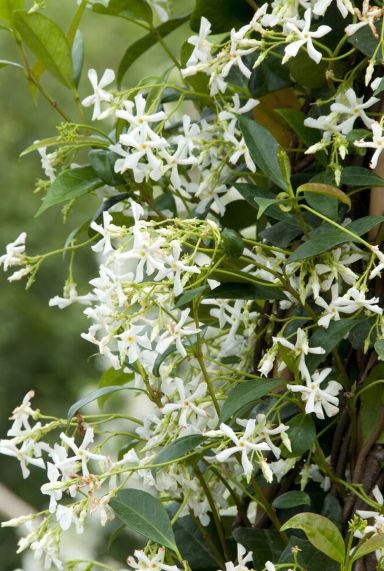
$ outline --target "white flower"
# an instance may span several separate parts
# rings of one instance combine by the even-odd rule
[[[127,354],[129,364],[133,363],[140,358],[141,351],[141,347],[148,349],[152,349],[151,343],[146,333],[141,335],[139,335],[143,330],[145,326],[137,326],[133,325],[128,329],[126,330],[118,336],[118,348],[123,360]]]
[[[276,567],[275,566],[272,562],[268,561],[265,564],[265,570],[268,571],[276,571]]]
[[[350,314],[362,308],[374,313],[381,315],[383,314],[383,309],[377,305],[380,301],[380,299],[374,297],[370,299],[366,299],[364,292],[355,287],[352,287],[342,296],[333,301],[332,305],[336,308],[338,312],[343,313]]]
[[[127,560],[128,565],[133,569],[141,571],[179,571],[178,567],[174,565],[168,565],[163,562],[165,554],[164,548],[159,548],[158,553],[154,555],[147,555],[141,550],[134,550],[134,557],[130,556]]]
[[[84,436],[83,442],[79,447],[75,444],[75,440],[73,437],[69,437],[63,433],[59,434],[61,439],[74,453],[75,455],[56,464],[59,469],[65,468],[68,464],[72,464],[75,462],[81,462],[83,476],[89,475],[87,463],[90,459],[98,461],[104,461],[106,460],[105,456],[91,452],[86,448],[94,441],[94,428],[88,427]]]
[[[16,439],[10,440],[4,440],[0,440],[0,453],[9,456],[14,457],[20,462],[23,478],[25,479],[29,476],[30,470],[26,467],[30,464],[34,465],[40,468],[44,469],[45,465],[44,461],[41,457],[41,449],[37,443],[32,439],[28,439],[24,441],[19,449],[17,447],[14,441]]]
[[[323,25],[319,26],[317,30],[312,32],[310,31],[311,23],[311,10],[309,9],[305,11],[304,17],[304,21],[300,20],[293,22],[286,22],[286,28],[300,39],[293,41],[286,46],[285,53],[282,63],[286,63],[291,57],[295,57],[302,46],[306,45],[309,57],[317,63],[321,62],[322,53],[315,49],[311,38],[319,38],[330,32],[331,30],[330,26]],[[292,38],[289,35],[287,39]]]
[[[384,515],[380,512],[375,511],[371,510],[355,510],[358,516],[363,519],[368,519],[373,520],[371,524],[366,526],[363,533],[357,532],[354,535],[360,538],[368,534],[373,533],[373,535],[384,534]],[[379,489],[377,485],[372,489],[372,494],[377,502],[382,509],[384,502],[383,496]]]
[[[355,92],[351,87],[344,92],[338,95],[335,101],[331,106],[331,111],[342,114],[343,118],[342,122],[338,124],[338,129],[345,135],[349,133],[353,128],[355,120],[359,117],[369,129],[374,121],[366,115],[364,110],[370,107],[380,100],[375,97],[370,97],[364,104],[363,97],[358,98]]]
[[[116,116],[123,119],[129,123],[130,127],[128,134],[130,137],[129,142],[124,142],[127,141],[126,135],[120,135],[120,143],[127,145],[132,145],[132,136],[137,136],[143,140],[148,138],[152,141],[159,141],[162,139],[153,130],[150,125],[153,123],[158,123],[167,117],[163,111],[148,114],[145,110],[146,106],[146,101],[144,97],[140,92],[135,96],[134,101],[126,100],[123,102],[124,108],[116,111]]]
[[[188,417],[193,413],[199,416],[207,417],[206,411],[195,403],[200,400],[206,395],[207,389],[206,383],[199,383],[194,391],[190,389],[189,385],[186,386],[181,378],[176,378],[171,381],[175,383],[179,397],[178,402],[172,402],[165,404],[162,410],[163,414],[168,414],[176,411],[180,411],[180,415],[178,421],[179,426],[184,427],[188,426]],[[188,395],[186,389],[187,389],[189,394]]]
[[[378,258],[380,262],[371,272],[368,279],[372,279],[381,274],[381,272],[384,268],[384,254],[380,251],[379,246],[375,245],[371,245],[371,249],[373,252]]]
[[[354,142],[355,146],[376,149],[371,159],[370,168],[375,169],[377,165],[380,156],[384,149],[384,140],[383,129],[380,123],[376,121],[373,121],[371,127],[373,135],[373,141],[368,141],[360,140]],[[0,262],[1,264],[1,257]]]
[[[208,63],[211,56],[211,51],[212,47],[210,43],[207,39],[211,31],[211,25],[209,21],[203,16],[200,23],[199,35],[192,36],[188,39],[188,43],[195,47],[194,48],[193,51],[186,64],[186,68],[193,66],[200,63],[204,64]],[[186,70],[183,70],[183,75],[185,75]]]
[[[379,38],[377,30],[375,26],[375,20],[383,17],[383,9],[378,6],[370,6],[370,0],[363,0],[362,7],[362,11],[355,6],[354,11],[358,17],[359,21],[360,22],[348,25],[345,29],[345,33],[348,35],[352,35],[356,33],[359,29],[368,25],[370,27],[371,31],[375,38]]]
[[[10,243],[6,246],[6,254],[0,256],[0,266],[3,266],[5,272],[10,267],[24,264],[26,259],[25,250],[26,232],[22,232],[16,239],[14,242]]]
[[[76,302],[81,304],[88,305],[97,299],[93,294],[78,295],[76,285],[72,282],[69,287],[64,293],[64,297],[55,296],[49,300],[49,306],[52,307],[56,306],[62,309]]]
[[[31,427],[29,423],[29,416],[35,417],[37,411],[33,410],[31,407],[31,400],[35,395],[34,391],[32,390],[27,393],[23,399],[22,404],[14,409],[10,419],[14,421],[11,427],[6,434],[9,436],[18,436],[22,434],[23,429],[28,432],[31,431]]]
[[[317,0],[313,8],[313,13],[318,16],[323,16],[332,3],[332,0]],[[337,0],[336,4],[338,9],[344,18],[347,17],[348,13],[353,13],[353,7],[350,0]]]
[[[56,512],[56,518],[62,530],[66,531],[70,528],[72,524],[75,524],[77,534],[81,534],[84,532],[83,521],[81,517],[78,517],[75,511],[75,506],[68,506],[58,505]]]
[[[320,419],[325,419],[324,412],[330,417],[338,413],[339,409],[338,410],[339,401],[337,397],[338,393],[342,390],[342,385],[334,380],[330,381],[325,389],[320,388],[321,383],[327,378],[331,371],[331,368],[327,368],[319,372],[314,373],[310,382],[306,385],[292,385],[288,384],[287,388],[294,392],[300,392],[302,400],[306,402],[305,411],[308,414],[313,412]]]
[[[327,329],[332,319],[336,321],[340,320],[340,316],[337,307],[333,304],[339,297],[339,287],[337,283],[334,283],[331,288],[331,300],[329,304],[320,296],[315,298],[315,303],[321,307],[325,310],[325,312],[318,321],[318,325]]]
[[[114,70],[110,69],[106,69],[100,81],[98,83],[98,77],[96,72],[93,68],[88,71],[88,77],[94,90],[94,94],[87,97],[81,102],[84,107],[94,106],[92,120],[95,120],[101,117],[101,102],[111,102],[113,98],[112,94],[104,90],[105,87],[113,82],[115,78]]]
[[[237,560],[238,562],[236,566],[233,562],[225,562],[225,571],[248,571],[249,568],[247,566],[248,563],[252,562],[253,552],[248,552],[247,554],[245,547],[238,543],[237,546]]]
[[[270,450],[270,446],[265,442],[260,442],[259,436],[255,435],[256,421],[255,419],[249,419],[246,423],[244,432],[242,436],[238,437],[230,427],[223,423],[220,424],[220,429],[224,435],[228,437],[235,445],[216,454],[216,459],[220,462],[225,462],[229,457],[238,452],[241,453],[241,460],[245,476],[250,476],[253,470],[253,466],[247,455],[255,451],[259,452]]]
[[[47,153],[46,147],[40,147],[37,149],[41,157],[41,161],[42,167],[46,175],[52,183],[56,179],[54,163],[57,157],[57,153],[55,152],[51,153]]]
[[[125,231],[121,227],[111,223],[113,219],[109,212],[106,209],[103,213],[103,224],[101,225],[97,224],[94,220],[89,227],[101,234],[103,238],[98,242],[92,246],[92,250],[98,253],[102,253],[105,255],[113,251],[113,248],[111,242],[112,239],[121,237]]]
[[[299,369],[304,379],[308,382],[310,379],[310,375],[307,367],[305,361],[305,356],[309,354],[324,354],[325,350],[321,347],[309,347],[308,337],[304,330],[298,327],[297,332],[297,336],[295,344],[294,344],[283,337],[272,337],[274,343],[279,343],[293,352],[299,359]]]
[[[44,569],[49,570],[53,563],[57,569],[61,570],[64,568],[62,563],[59,557],[59,535],[52,530],[48,530],[39,540],[33,542],[30,547],[34,554],[35,559],[39,560],[44,557]]]
[[[180,312],[180,316],[179,321],[170,318],[166,320],[165,328],[166,328],[165,332],[160,337],[156,347],[156,351],[161,354],[167,350],[170,345],[174,342],[176,343],[176,347],[180,354],[184,357],[188,354],[183,346],[182,339],[185,336],[189,336],[197,333],[201,330],[186,323],[189,317],[190,310],[189,308]]]

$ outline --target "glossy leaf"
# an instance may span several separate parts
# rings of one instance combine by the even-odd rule
[[[224,228],[222,232],[222,240],[225,252],[231,257],[237,258],[241,256],[244,250],[245,245],[239,233],[232,229]]]
[[[121,369],[117,370],[112,367],[104,372],[98,384],[99,389],[113,386],[118,387],[126,384],[134,379],[134,374],[125,372]],[[109,393],[98,398],[98,403],[101,409],[112,393]]]
[[[240,383],[229,392],[226,400],[221,410],[220,417],[220,422],[226,422],[245,406],[249,404],[250,406],[268,394],[273,392],[274,390],[285,386],[285,382],[283,380],[271,379],[256,379]]]
[[[158,499],[148,493],[141,490],[133,489],[123,489],[111,500],[110,504],[118,518],[131,530],[141,534],[147,539],[172,550],[177,550],[174,535],[169,517],[165,509]]]
[[[182,437],[176,440],[167,446],[163,448],[157,456],[153,460],[152,464],[161,464],[167,462],[175,461],[179,458],[181,458],[186,455],[193,451],[204,441],[204,437],[199,434],[194,434]]]
[[[252,72],[249,82],[249,88],[253,97],[261,97],[269,93],[274,92],[286,87],[289,87],[292,83],[287,66],[281,66],[281,60],[277,57],[269,57],[255,68]]]
[[[112,386],[101,388],[88,394],[74,403],[69,409],[67,414],[67,418],[71,419],[80,408],[102,397],[113,393],[118,391],[125,390],[132,390],[144,392],[142,389],[132,387]]]
[[[167,21],[161,24],[151,32],[131,44],[127,49],[119,65],[117,76],[117,83],[119,87],[126,73],[133,63],[135,63],[137,59],[149,49],[157,43],[159,38],[164,38],[183,24],[189,19],[189,15],[185,15]]]
[[[348,319],[341,319],[337,321],[332,321],[327,329],[320,327],[316,329],[309,342],[310,347],[321,347],[326,351],[322,354],[309,354],[305,360],[310,371],[315,370],[322,361],[324,361],[328,354],[335,348],[336,348],[343,338],[351,332],[352,330],[359,322],[358,320]]]
[[[381,32],[382,22],[375,22],[375,26],[377,30],[378,36],[377,38],[374,36],[369,26],[365,26],[358,30],[356,33],[349,37],[348,42],[351,44],[361,52],[370,58],[376,53],[375,62],[378,63],[383,63],[383,57],[381,49],[377,49],[380,41],[380,36]]]
[[[327,556],[341,564],[343,564],[345,556],[345,548],[343,538],[340,532],[332,522],[326,518],[320,515],[312,513],[302,513],[294,516],[290,519],[282,526],[281,530],[285,531],[289,529],[299,529],[303,531],[312,545]]]
[[[24,0],[0,0],[0,20],[4,21],[12,27],[13,15],[14,10],[22,10],[24,7]]]
[[[301,111],[293,109],[280,109],[276,111],[284,118],[294,133],[296,133],[304,143],[308,147],[320,140],[320,136],[317,131],[304,125],[304,121],[307,115]]]
[[[232,283],[228,282],[222,284],[210,292],[205,294],[205,298],[226,299],[249,299],[276,300],[287,299],[281,288],[274,287],[266,282],[267,285],[243,283]],[[217,276],[220,280],[220,275],[216,276],[213,274],[215,280]]]
[[[177,545],[184,560],[188,561],[190,568],[194,571],[216,571],[221,564],[220,560],[215,559],[213,551],[206,539],[197,525],[193,517],[189,515],[177,519],[173,527]],[[201,528],[214,540],[216,531],[212,521],[207,527]],[[221,549],[217,544],[218,550]]]
[[[363,539],[358,545],[355,550],[352,557],[352,561],[356,561],[369,554],[375,551],[384,549],[384,534],[380,533],[374,536],[367,539]]]
[[[71,50],[67,39],[64,33],[55,22],[43,15],[37,12],[29,13],[22,11],[17,11],[14,15],[14,22],[23,40],[34,54],[44,65],[47,70],[60,82],[66,86],[71,88],[74,84],[74,78]]]
[[[292,451],[288,451],[284,448],[284,456],[290,458],[299,457],[306,451],[311,449],[316,437],[316,429],[312,416],[304,413],[295,416],[286,423],[289,427],[288,434],[291,444]]]
[[[331,185],[311,182],[301,185],[297,190],[298,194],[303,192],[307,193],[311,193],[324,195],[336,198],[340,201],[348,206],[348,208],[351,208],[351,201],[348,195],[336,187]]]
[[[109,0],[108,6],[106,6],[100,2],[96,2],[92,7],[93,11],[102,14],[115,16],[119,16],[125,18],[142,21],[148,23],[152,23],[152,11],[148,3],[144,0]]]
[[[313,547],[311,543],[305,539],[293,536],[291,536],[288,543],[278,559],[278,564],[288,564],[293,562],[292,548],[298,547],[297,558],[298,563],[302,566],[303,569],[313,571],[340,571],[340,565]]]
[[[288,509],[303,505],[311,505],[311,501],[310,497],[307,493],[300,491],[289,491],[279,496],[272,502],[272,506],[276,509]]]
[[[176,308],[180,308],[183,307],[188,304],[194,299],[199,296],[200,296],[207,290],[207,286],[201,286],[188,290],[184,291],[184,292],[177,301],[175,305]]]
[[[345,185],[354,186],[384,186],[384,179],[376,174],[372,170],[362,167],[354,166],[351,166],[343,168],[341,176],[341,183]]]
[[[204,17],[208,19],[212,26],[212,33],[216,34],[229,31],[233,28],[240,28],[243,24],[247,24],[251,19],[253,14],[253,10],[245,0],[196,0],[194,10],[191,17],[191,27],[193,31],[198,32],[199,30],[201,18]]]
[[[259,168],[278,186],[284,190],[287,190],[287,186],[280,168],[277,157],[278,155],[278,143],[268,130],[254,121],[243,116],[238,116],[239,124],[246,144],[252,158]]]
[[[36,215],[37,217],[52,206],[77,198],[94,190],[104,184],[102,180],[96,176],[93,170],[90,166],[84,166],[62,172],[55,180],[49,188]]]

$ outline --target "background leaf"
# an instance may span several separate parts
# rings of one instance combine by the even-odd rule
[[[233,28],[238,28],[247,23],[251,20],[253,14],[253,10],[245,0],[196,0],[195,7],[191,19],[191,27],[193,31],[198,32],[199,30],[201,18],[204,17],[208,19],[212,26],[212,33],[216,34],[229,31]]]
[[[247,551],[253,551],[253,560],[256,567],[258,569],[264,568],[266,561],[278,561],[280,555],[284,549],[285,545],[278,531],[271,529],[238,528],[232,533],[235,540],[246,548]]]
[[[196,448],[204,441],[204,437],[199,434],[194,434],[182,437],[176,440],[163,448],[153,461],[152,464],[159,464],[175,460],[184,456],[190,453]]]
[[[84,406],[104,396],[109,395],[115,392],[123,390],[134,390],[144,392],[143,389],[140,389],[132,387],[112,386],[101,388],[88,394],[74,403],[69,409],[67,414],[67,418],[71,419],[78,410]]]
[[[282,494],[275,498],[271,505],[276,509],[288,509],[299,506],[304,505],[311,505],[311,501],[310,496],[306,493],[298,490],[294,490]]]
[[[109,0],[108,6],[106,6],[100,2],[96,3],[92,6],[93,11],[102,14],[117,16],[130,19],[142,21],[148,23],[152,23],[152,11],[146,0]]]
[[[289,451],[283,447],[284,457],[291,458],[299,457],[306,451],[311,449],[316,437],[316,428],[313,420],[310,415],[304,413],[295,416],[286,423],[289,427],[287,434],[290,440],[292,451]]]
[[[240,383],[229,392],[226,400],[221,410],[220,417],[220,422],[226,422],[245,406],[248,405],[252,406],[254,404],[260,399],[277,388],[283,387],[286,383],[282,380],[270,379],[257,379]]]

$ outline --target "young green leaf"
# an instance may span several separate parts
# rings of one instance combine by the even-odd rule
[[[49,188],[37,213],[36,217],[40,215],[46,210],[52,206],[77,198],[94,190],[104,184],[102,180],[96,176],[93,170],[89,165],[68,170],[61,173],[55,180]]]
[[[167,21],[161,24],[156,28],[154,28],[147,34],[130,45],[127,49],[119,65],[117,76],[117,84],[120,88],[123,79],[126,73],[133,63],[144,53],[161,39],[165,37],[186,22],[189,18],[189,14],[187,15],[178,17]]]
[[[220,422],[225,422],[236,415],[238,411],[248,404],[251,405],[278,388],[284,387],[285,383],[283,380],[271,379],[257,379],[240,383],[230,391],[226,400],[221,410],[220,417]]]
[[[107,7],[100,2],[94,3],[92,7],[93,11],[102,14],[120,17],[145,22],[150,24],[152,21],[152,11],[148,3],[144,0],[110,0]]]
[[[281,530],[285,531],[289,529],[299,529],[303,531],[312,545],[327,556],[341,564],[343,564],[345,557],[345,548],[343,539],[340,532],[332,522],[323,516],[313,513],[302,513],[294,516],[290,519],[282,526]]]
[[[297,190],[297,194],[304,192],[307,193],[312,193],[324,195],[336,198],[343,203],[347,205],[350,210],[351,206],[351,201],[348,195],[336,187],[327,184],[315,183],[311,182],[301,185]]]
[[[375,551],[382,550],[384,547],[384,535],[380,533],[374,536],[367,539],[363,538],[357,546],[353,554],[352,559],[353,562]]]
[[[169,517],[165,509],[157,498],[148,493],[141,490],[133,489],[123,489],[111,500],[110,504],[119,519],[130,529],[141,534],[147,539],[177,552],[177,548],[174,535]]]
[[[0,20],[4,21],[12,27],[13,17],[13,12],[16,10],[22,10],[24,7],[24,0],[0,0]]]
[[[47,70],[60,82],[71,89],[74,85],[74,77],[71,50],[64,32],[60,29],[56,23],[47,17],[39,13],[28,13],[20,10],[14,13],[14,21],[18,31],[24,41],[34,54],[44,65]]]
[[[280,495],[272,502],[272,506],[276,509],[288,509],[303,505],[311,505],[311,501],[310,497],[307,493],[300,491],[290,491]]]
[[[240,115],[238,119],[243,136],[252,158],[259,168],[278,186],[283,190],[287,190],[287,185],[285,181],[278,162],[278,143],[269,131],[259,124],[252,120]]]

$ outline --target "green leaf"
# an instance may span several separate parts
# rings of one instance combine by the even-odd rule
[[[240,115],[238,119],[243,136],[252,158],[259,168],[278,186],[284,190],[287,190],[287,186],[280,168],[278,161],[278,143],[269,131],[259,124],[252,120]]]
[[[88,154],[88,158],[91,166],[96,174],[104,183],[112,186],[116,184],[117,180],[117,176],[114,171],[114,166],[116,158],[115,154],[109,150],[101,149],[92,149]]]
[[[232,229],[224,228],[221,234],[223,244],[225,252],[231,257],[237,258],[241,256],[244,250],[245,245],[239,233]]]
[[[79,135],[77,135],[75,142],[69,142],[64,140],[58,136],[39,140],[34,143],[25,149],[20,155],[21,157],[26,155],[40,148],[45,147],[50,147],[55,146],[62,147],[77,148],[90,147],[94,147],[109,148],[109,143],[105,140],[104,140],[99,137],[94,137]]]
[[[257,216],[257,220],[259,220],[267,209],[271,206],[279,203],[279,200],[275,199],[270,199],[259,197],[255,197],[254,200],[257,204],[259,206]]]
[[[326,352],[322,354],[309,354],[305,360],[310,371],[314,370],[341,341],[352,329],[358,325],[359,320],[347,319],[341,319],[337,321],[332,321],[327,329],[320,327],[316,329],[314,334],[310,338],[309,343],[310,347],[322,347]]]
[[[297,189],[297,194],[303,192],[308,193],[312,193],[324,195],[331,197],[337,198],[341,202],[347,205],[350,210],[351,206],[351,201],[348,195],[336,187],[331,185],[313,182],[309,182],[302,185]]]
[[[272,502],[272,506],[276,509],[288,509],[303,505],[311,505],[311,501],[310,497],[307,493],[300,491],[291,491],[283,494],[279,496]]]
[[[175,305],[176,309],[184,306],[190,303],[194,299],[199,296],[203,295],[203,294],[207,288],[205,287],[207,286],[202,286],[188,290],[185,291],[177,301]]]
[[[374,348],[379,357],[380,361],[384,361],[384,339],[377,339],[374,345]]]
[[[252,96],[257,98],[272,92],[274,92],[292,85],[292,83],[287,66],[281,65],[281,60],[277,57],[269,57],[265,60],[253,70],[249,82],[249,88]]]
[[[204,17],[208,19],[212,26],[212,33],[216,34],[229,31],[233,28],[238,28],[247,23],[251,20],[253,13],[252,9],[245,0],[196,0],[195,7],[191,17],[191,21],[190,25],[193,31],[199,32],[201,18]]]
[[[152,11],[146,0],[110,0],[107,7],[100,2],[94,4],[92,8],[94,12],[107,15],[117,16],[129,19],[142,21],[150,24],[152,21]]]
[[[1,60],[0,58],[0,68],[5,67],[14,67],[24,70],[23,66],[22,66],[19,64],[18,63],[7,60]]]
[[[99,379],[98,387],[101,388],[113,386],[121,386],[126,384],[134,379],[133,373],[127,373],[120,369],[118,370],[111,368],[104,372],[100,380]],[[101,409],[105,403],[108,399],[111,393],[106,394],[108,395],[104,395],[98,399],[98,404]]]
[[[232,533],[235,540],[246,548],[247,551],[252,551],[254,563],[257,569],[261,569],[265,567],[265,561],[277,561],[281,553],[284,549],[284,543],[278,531],[270,529],[238,528]]]
[[[194,571],[216,571],[221,564],[220,560],[216,560],[212,550],[206,539],[202,534],[193,517],[188,515],[177,519],[174,525],[174,532],[177,545],[184,560],[188,561],[190,568]],[[202,528],[209,533],[210,538],[215,537],[215,529],[212,523],[206,528]],[[221,548],[218,545],[218,550]]]
[[[340,532],[332,522],[326,518],[320,515],[312,513],[302,513],[294,516],[290,519],[282,526],[281,531],[285,531],[288,529],[299,529],[304,531],[312,545],[327,556],[341,564],[344,564],[345,554],[345,548],[343,539]]]
[[[377,550],[380,550],[384,548],[384,534],[379,534],[374,536],[367,539],[363,539],[358,545],[352,556],[352,560],[353,562]]]
[[[354,186],[384,186],[384,179],[373,172],[369,169],[363,167],[353,166],[343,168],[341,178],[341,183],[345,185]]]
[[[140,389],[132,387],[112,386],[108,386],[110,387],[105,387],[92,392],[87,395],[73,404],[69,409],[67,415],[68,420],[70,420],[80,408],[104,396],[112,393],[117,391],[126,390],[134,390],[144,392],[143,389]]]
[[[285,382],[283,380],[273,379],[255,379],[255,380],[243,382],[240,383],[230,391],[220,413],[220,421],[225,422],[236,415],[238,411],[247,405],[251,406],[263,397],[277,389],[285,386]]]
[[[375,90],[373,94],[375,96],[376,96],[382,92],[383,90],[384,92],[384,78],[382,78],[378,86]]]
[[[225,214],[221,218],[220,222],[223,227],[233,229],[238,231],[247,227],[254,225],[256,221],[256,213],[255,209],[245,208],[244,200],[240,199],[239,200],[235,200],[226,205]],[[253,203],[254,208],[257,206]]]
[[[342,230],[335,227],[327,223],[326,222],[310,233],[310,239],[299,246],[288,259],[288,263],[294,262],[306,259],[310,257],[318,255],[334,248],[346,242],[356,242],[358,240]],[[347,225],[346,229],[359,236],[363,235],[376,225],[384,222],[384,216],[367,216],[354,221]]]
[[[270,286],[266,281],[266,285],[243,283],[232,283],[228,282],[222,284],[210,292],[205,295],[205,298],[226,299],[245,299],[252,300],[250,299],[275,300],[287,299],[281,288]],[[213,274],[212,278],[220,277]]]
[[[304,120],[306,119],[307,115],[301,111],[292,109],[279,109],[275,111],[277,111],[284,119],[290,127],[294,133],[296,133],[304,143],[308,147],[319,141],[320,139],[319,133],[315,130],[304,125]]]
[[[296,57],[290,59],[287,65],[291,75],[296,82],[302,86],[308,87],[312,89],[317,89],[323,86],[326,82],[326,77],[327,63],[323,60],[318,64],[312,60],[304,50],[300,50]]]
[[[293,562],[292,548],[296,547],[300,548],[297,554],[297,560],[304,570],[313,571],[340,571],[340,565],[313,547],[310,542],[302,538],[291,536],[288,543],[278,559],[278,564],[292,564]]]
[[[162,546],[167,547],[176,552],[177,550],[175,538],[169,517],[165,509],[157,498],[148,493],[141,490],[133,489],[126,489],[119,491],[116,497],[111,500],[110,504],[118,517],[129,529],[141,534],[147,539],[152,541]]]
[[[375,63],[382,63],[383,61],[382,50],[379,49],[377,50],[380,40],[380,36],[381,32],[382,22],[375,22],[375,26],[379,35],[376,39],[369,26],[365,26],[360,29],[354,34],[348,38],[348,42],[356,48],[365,55],[370,58],[376,53]]]
[[[98,188],[104,184],[102,180],[96,176],[93,170],[90,166],[83,166],[62,172],[55,180],[49,188],[37,213],[36,217],[40,215],[46,210],[52,206],[77,198]]]
[[[16,10],[22,10],[24,7],[24,0],[0,0],[0,19],[4,21],[8,24],[12,26],[13,20],[13,12]]]
[[[84,59],[84,44],[82,34],[80,30],[77,30],[74,39],[71,52],[72,56],[73,73],[74,81],[77,88],[80,80],[83,67]]]
[[[266,240],[276,246],[284,248],[288,246],[292,241],[303,233],[302,228],[298,220],[293,217],[286,216],[286,220],[280,221],[267,228],[260,233],[260,237]]]
[[[54,77],[65,86],[72,88],[74,84],[74,76],[71,52],[68,41],[63,31],[58,27],[56,23],[47,17],[39,13],[29,13],[22,11],[18,11],[14,13],[14,21],[18,31],[24,41],[37,58]]]
[[[181,16],[167,21],[161,24],[152,31],[131,44],[127,49],[119,65],[117,76],[117,85],[120,87],[124,76],[133,63],[135,63],[138,58],[159,41],[159,38],[163,38],[178,28],[189,19],[189,14],[187,15]]]
[[[284,449],[284,457],[291,458],[299,457],[306,451],[311,449],[316,437],[316,428],[313,420],[311,416],[304,413],[295,416],[287,422],[289,429],[287,433],[291,443],[292,451],[290,452]]]
[[[167,462],[171,462],[183,457],[193,451],[204,441],[204,437],[199,434],[194,434],[179,438],[161,450],[159,454],[155,458],[151,464],[161,464]],[[196,449],[196,453],[198,452]]]

